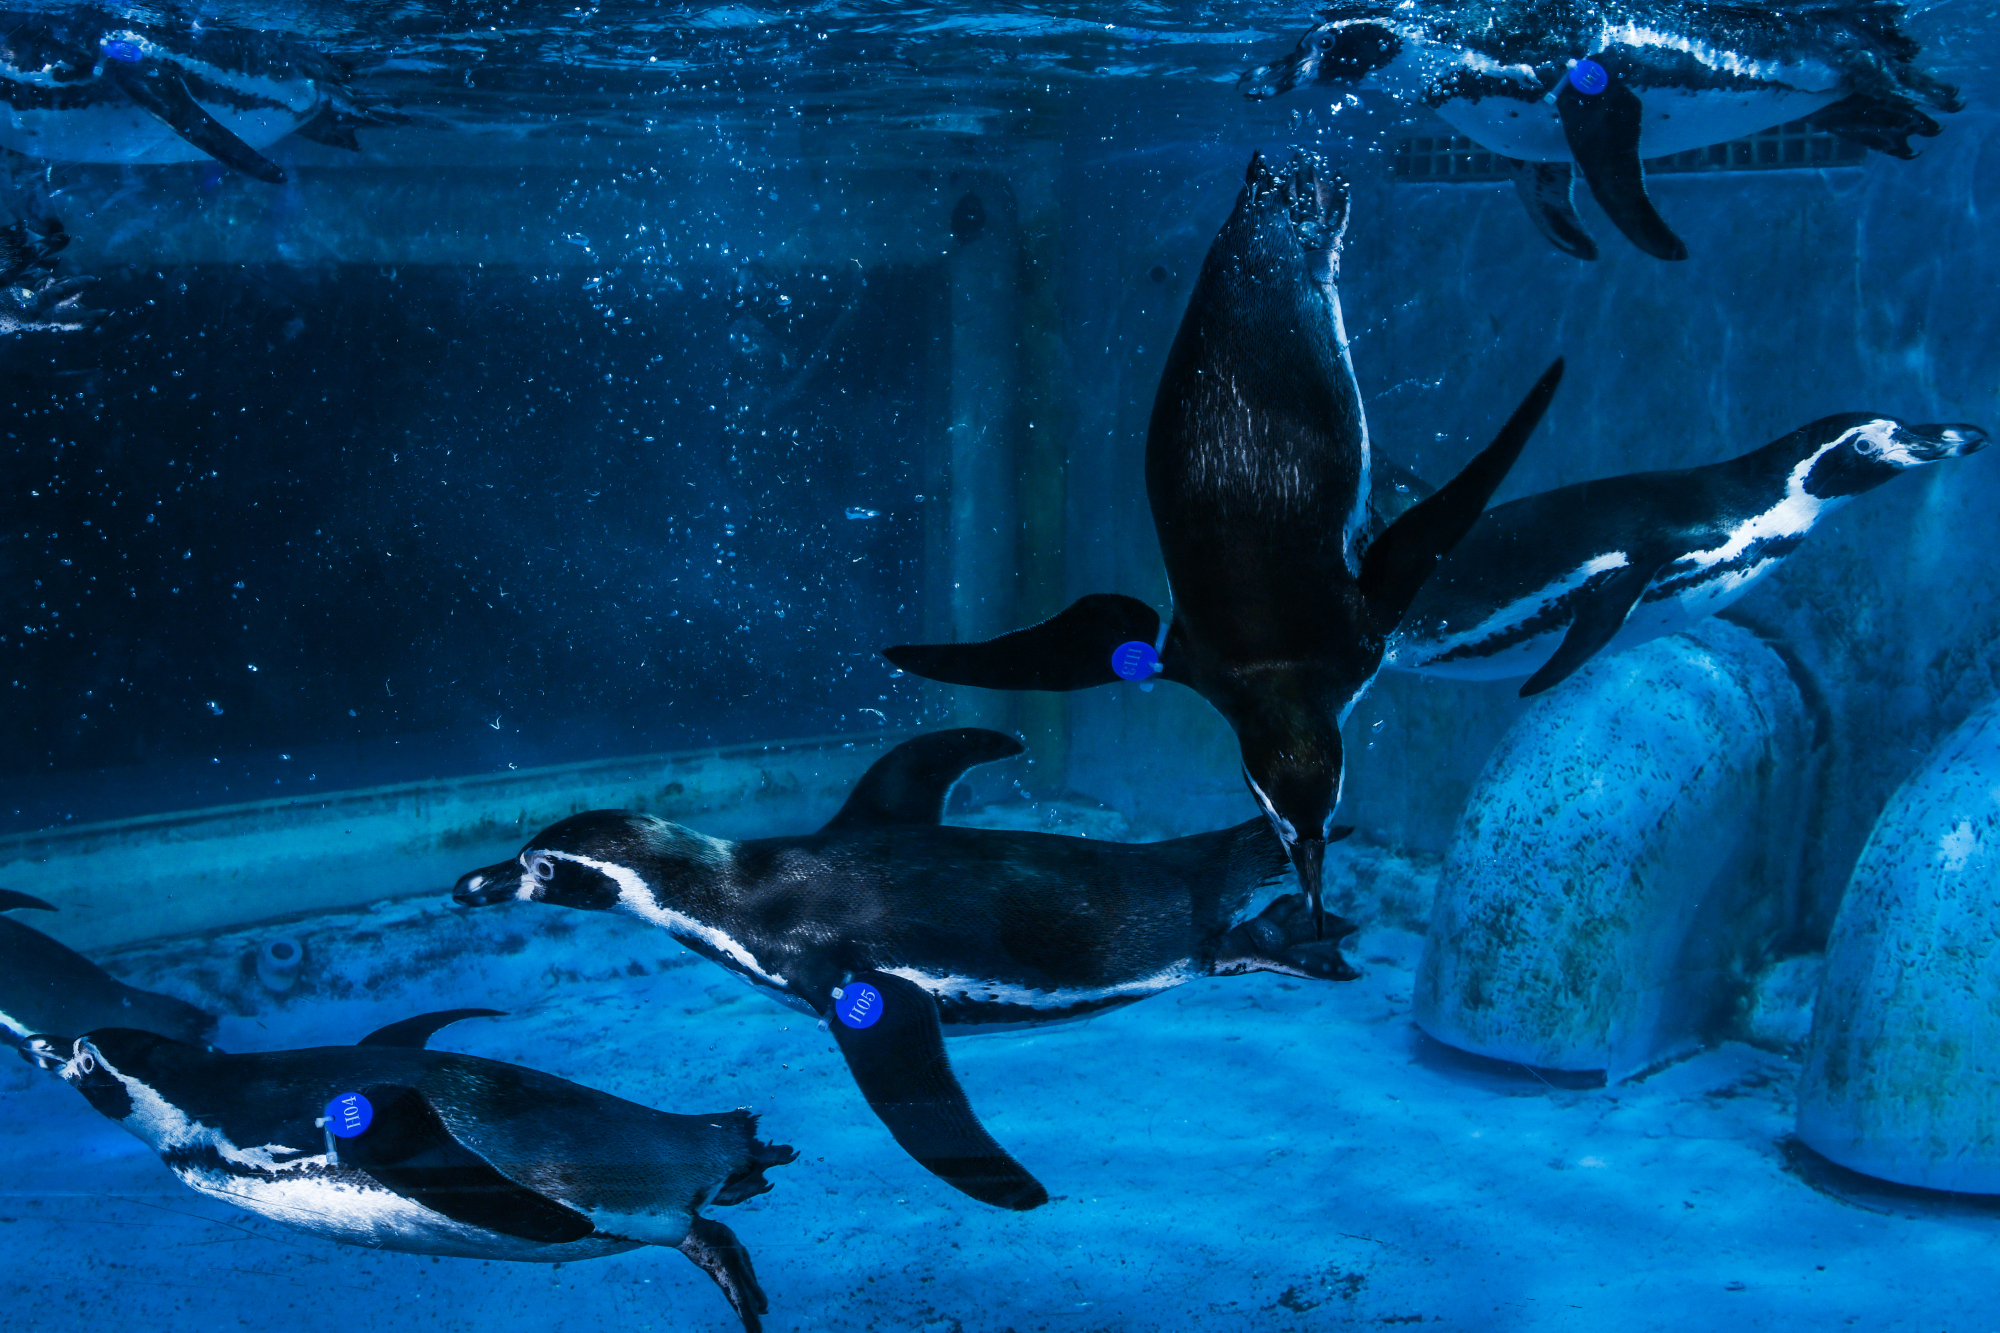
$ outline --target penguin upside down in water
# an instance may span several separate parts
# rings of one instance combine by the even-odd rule
[[[205,1044],[216,1028],[215,1017],[179,999],[126,985],[62,943],[11,917],[0,916],[0,1026],[16,1043],[41,1033],[82,1031],[111,1026],[143,1028],[192,1044]],[[58,910],[40,899],[11,890],[0,890],[0,913],[20,909]]]
[[[1282,173],[1253,156],[1243,192],[1208,253],[1157,390],[1146,442],[1146,485],[1173,599],[1173,620],[1162,641],[1154,608],[1120,594],[1090,594],[1041,624],[982,643],[894,646],[883,651],[892,664],[916,676],[985,688],[1067,691],[1116,682],[1135,660],[1200,693],[1229,721],[1239,738],[1244,778],[1289,855],[1317,924],[1324,857],[1344,776],[1340,726],[1378,670],[1386,640],[1437,563],[1472,525],[1542,417],[1561,376],[1560,360],[1546,371],[1491,444],[1446,486],[1405,511],[1369,542],[1371,448],[1334,283],[1347,194],[1302,154]]]
[[[1556,686],[1602,650],[1619,651],[1689,626],[1739,599],[1799,547],[1821,517],[1910,469],[1970,454],[1987,446],[1987,432],[1964,423],[1913,425],[1867,412],[1824,417],[1739,458],[1695,468],[1633,474],[1579,483],[1497,506],[1483,515],[1423,588],[1386,651],[1384,669],[1466,679],[1528,678],[1519,692],[1527,697]]]
[[[795,1159],[792,1148],[758,1141],[755,1116],[744,1110],[689,1116],[661,1112],[533,1070],[473,1056],[424,1050],[429,1035],[453,1020],[498,1013],[474,1008],[420,1016],[376,1031],[354,1046],[226,1055],[126,1027],[99,1029],[71,1040],[40,1033],[22,1046],[23,1056],[74,1086],[97,1110],[149,1145],[188,1187],[317,1236],[373,1248],[456,1257],[560,1263],[655,1245],[678,1249],[715,1281],[751,1333],[768,1307],[746,1250],[727,1226],[701,1215],[703,1206],[736,1204],[772,1188],[761,1172]]]
[[[1515,183],[1534,223],[1557,248],[1580,259],[1596,259],[1598,250],[1573,208],[1573,165],[1607,216],[1638,248],[1662,260],[1685,259],[1687,248],[1658,213],[1646,192],[1642,161],[1725,142],[1800,119],[1820,130],[1896,157],[1913,157],[1909,136],[1937,136],[1941,127],[1919,104],[1952,113],[1963,106],[1955,90],[1918,67],[1919,46],[1899,29],[1904,5],[1871,0],[1787,9],[1730,4],[1538,3],[1502,20],[1490,8],[1423,0],[1365,1],[1332,6],[1289,56],[1244,73],[1238,87],[1253,100],[1307,85],[1352,89],[1368,83],[1403,101],[1424,104],[1468,138],[1513,162]]]
[[[81,7],[56,14],[0,13],[0,146],[46,162],[173,163],[211,158],[266,183],[283,183],[286,174],[260,151],[292,133],[332,146],[356,151],[355,127],[393,123],[396,118],[359,107],[344,88],[350,70],[338,60],[282,33],[143,23],[118,12]]]
[[[1015,1027],[1073,1019],[1135,1002],[1199,977],[1266,971],[1329,981],[1354,977],[1337,944],[1354,926],[1336,918],[1332,939],[1317,940],[1301,895],[1282,895],[1253,920],[1234,925],[1256,888],[1283,874],[1286,858],[1264,821],[1154,844],[1130,845],[1049,834],[942,826],[948,790],[969,767],[1021,754],[1021,743],[995,731],[965,729],[932,733],[901,744],[870,767],[835,818],[816,833],[729,843],[639,812],[597,811],[562,820],[534,837],[515,860],[465,875],[453,893],[462,905],[485,906],[518,899],[627,913],[667,929],[680,943],[797,1007],[825,1018],[865,1098],[905,1151],[946,1182],[982,1202],[1023,1211],[1047,1202],[1047,1192],[983,1129],[951,1069],[942,1040],[944,1028]]]

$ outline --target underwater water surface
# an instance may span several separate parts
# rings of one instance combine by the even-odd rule
[[[1981,3],[1013,4],[21,3],[0,15],[0,504],[0,1028],[0,1277],[9,1327],[1066,1330],[1989,1328],[2000,1144],[2000,565],[1993,557],[2000,363],[1997,20]]]

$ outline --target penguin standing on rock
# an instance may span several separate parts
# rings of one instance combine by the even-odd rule
[[[1796,121],[1894,157],[1914,157],[1908,139],[1940,134],[1940,125],[1923,108],[1953,113],[1963,106],[1955,89],[1918,66],[1919,45],[1900,30],[1904,4],[1875,0],[1786,8],[1641,0],[1538,0],[1532,4],[1464,5],[1432,0],[1364,0],[1332,6],[1289,56],[1251,70],[1238,81],[1244,96],[1260,100],[1304,85],[1354,88],[1366,83],[1430,109],[1471,140],[1513,162],[1515,183],[1535,225],[1559,250],[1588,261],[1598,250],[1573,208],[1573,166],[1607,216],[1638,248],[1664,261],[1687,258],[1686,246],[1654,208],[1645,188],[1642,161],[1714,145]]]
[[[648,1244],[678,1249],[715,1281],[751,1333],[769,1307],[744,1248],[727,1226],[701,1215],[703,1206],[736,1204],[772,1188],[762,1171],[795,1160],[794,1150],[756,1139],[756,1117],[743,1110],[688,1116],[663,1113],[530,1069],[481,1058],[423,1049],[432,1032],[451,1022],[497,1011],[474,1009],[424,1015],[378,1030],[356,1046],[228,1055],[127,1028],[99,1029],[72,1040],[41,1034],[24,1043],[23,1056],[72,1084],[95,1108],[151,1147],[188,1187],[306,1232],[367,1247],[446,1256],[556,1263],[623,1252]]]
[[[894,646],[883,653],[897,667],[926,679],[998,689],[1073,690],[1154,674],[1194,688],[1228,720],[1239,737],[1244,779],[1286,850],[1317,923],[1324,862],[1344,773],[1340,726],[1378,670],[1386,640],[1433,569],[1472,525],[1547,408],[1561,376],[1560,360],[1546,371],[1490,445],[1444,488],[1411,506],[1369,542],[1372,452],[1344,332],[1335,279],[1347,214],[1346,190],[1302,154],[1281,172],[1253,156],[1244,190],[1208,253],[1161,377],[1146,438],[1146,486],[1175,606],[1164,640],[1155,609],[1126,595],[1090,594],[1041,624],[980,643]]]
[[[1267,971],[1323,981],[1357,976],[1340,952],[1338,940],[1356,927],[1337,918],[1323,941],[1300,894],[1281,895],[1253,919],[1236,924],[1258,887],[1282,875],[1286,857],[1264,820],[1154,844],[1124,844],[1042,833],[942,826],[948,790],[969,767],[1022,753],[1020,742],[995,731],[964,729],[922,735],[897,747],[870,767],[837,815],[817,833],[730,843],[636,811],[597,811],[570,817],[537,834],[515,859],[462,876],[455,901],[475,908],[523,899],[589,910],[619,910],[664,928],[686,947],[827,1022],[864,1096],[898,1142],[923,1166],[969,1196],[1005,1209],[1026,1210],[1047,1202],[1047,1191],[983,1128],[949,1066],[943,1031],[1014,1028],[1074,1019],[1130,1004],[1197,978]]]

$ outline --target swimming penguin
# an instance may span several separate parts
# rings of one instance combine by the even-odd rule
[[[1323,179],[1303,154],[1281,173],[1253,156],[1242,193],[1205,259],[1156,395],[1146,445],[1147,489],[1175,606],[1164,641],[1154,608],[1120,594],[1090,594],[1043,623],[983,643],[893,646],[883,652],[894,665],[918,677],[997,689],[1074,690],[1152,673],[1192,687],[1222,713],[1238,734],[1245,780],[1285,847],[1317,919],[1325,851],[1344,768],[1339,727],[1378,669],[1385,641],[1436,564],[1468,530],[1542,416],[1561,376],[1561,361],[1550,366],[1490,446],[1447,486],[1407,509],[1370,542],[1371,449],[1344,333],[1335,277],[1348,206],[1344,187]]]
[[[0,1027],[16,1042],[38,1033],[82,1031],[100,1027],[118,1026],[145,1029],[191,1044],[204,1044],[215,1031],[215,1017],[179,999],[126,985],[60,942],[11,917],[0,916]],[[0,913],[19,909],[58,910],[51,904],[19,892],[0,889]]]
[[[565,819],[535,836],[515,860],[464,875],[453,892],[460,905],[483,906],[521,899],[592,910],[620,910],[667,929],[681,944],[828,1024],[862,1092],[898,1142],[922,1165],[974,1199],[1021,1211],[1047,1202],[1047,1192],[982,1128],[946,1058],[942,1028],[1005,1028],[1067,1020],[1127,1005],[1197,978],[1267,971],[1326,981],[1353,978],[1337,942],[1356,927],[1336,917],[1331,939],[1317,940],[1301,895],[1283,895],[1252,920],[1232,926],[1256,888],[1283,873],[1286,858],[1263,821],[1154,844],[1132,845],[1042,833],[947,827],[940,823],[948,791],[968,768],[1022,753],[1021,743],[993,730],[965,729],[926,734],[901,744],[871,765],[837,815],[816,833],[730,843],[635,811],[596,811]]]
[[[1580,483],[1497,506],[1483,515],[1423,588],[1388,647],[1385,669],[1467,679],[1529,678],[1519,692],[1530,696],[1555,686],[1601,650],[1620,650],[1681,629],[1735,601],[1780,565],[1827,513],[1909,469],[1977,452],[1989,442],[1985,430],[1961,423],[1912,425],[1866,412],[1825,417],[1739,458],[1702,467],[1634,474]]]
[[[186,1186],[305,1232],[372,1248],[468,1258],[559,1263],[617,1253],[648,1244],[678,1249],[715,1281],[751,1333],[769,1307],[743,1245],[725,1225],[701,1216],[703,1206],[736,1204],[772,1188],[761,1172],[795,1159],[792,1148],[758,1141],[755,1116],[744,1110],[689,1116],[664,1113],[527,1068],[472,1056],[424,1050],[429,1035],[451,1021],[498,1012],[473,1008],[421,1016],[378,1030],[356,1046],[226,1055],[126,1027],[98,1029],[71,1040],[39,1033],[22,1050],[38,1066],[58,1072],[97,1109],[151,1147]]]
[[[349,70],[336,59],[282,33],[143,23],[115,11],[80,7],[57,14],[0,13],[0,146],[45,161],[168,163],[211,158],[264,182],[282,183],[286,174],[259,151],[293,132],[337,148],[356,149],[355,126],[392,123],[379,112],[361,109],[343,90]]]
[[[1803,118],[1816,128],[1893,156],[1913,157],[1909,136],[1937,136],[1941,127],[1919,104],[1952,113],[1963,106],[1955,90],[1915,65],[1920,47],[1898,28],[1904,5],[1873,0],[1793,9],[1716,4],[1542,3],[1520,9],[1513,24],[1497,21],[1492,10],[1429,0],[1364,1],[1331,7],[1288,57],[1250,70],[1238,82],[1250,99],[1274,96],[1303,84],[1355,87],[1366,80],[1401,100],[1424,104],[1474,142],[1515,162],[1515,183],[1534,223],[1558,249],[1585,260],[1598,253],[1572,206],[1572,164],[1613,223],[1642,251],[1667,261],[1686,258],[1686,247],[1656,211],[1646,192],[1641,161],[1717,144]]]

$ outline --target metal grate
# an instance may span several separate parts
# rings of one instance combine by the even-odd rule
[[[1644,162],[1650,174],[1832,168],[1859,166],[1868,151],[1858,144],[1813,128],[1804,121],[1795,121],[1740,139]],[[1422,183],[1486,182],[1509,179],[1509,160],[1461,136],[1412,136],[1395,141],[1390,159],[1390,176],[1399,182]]]

